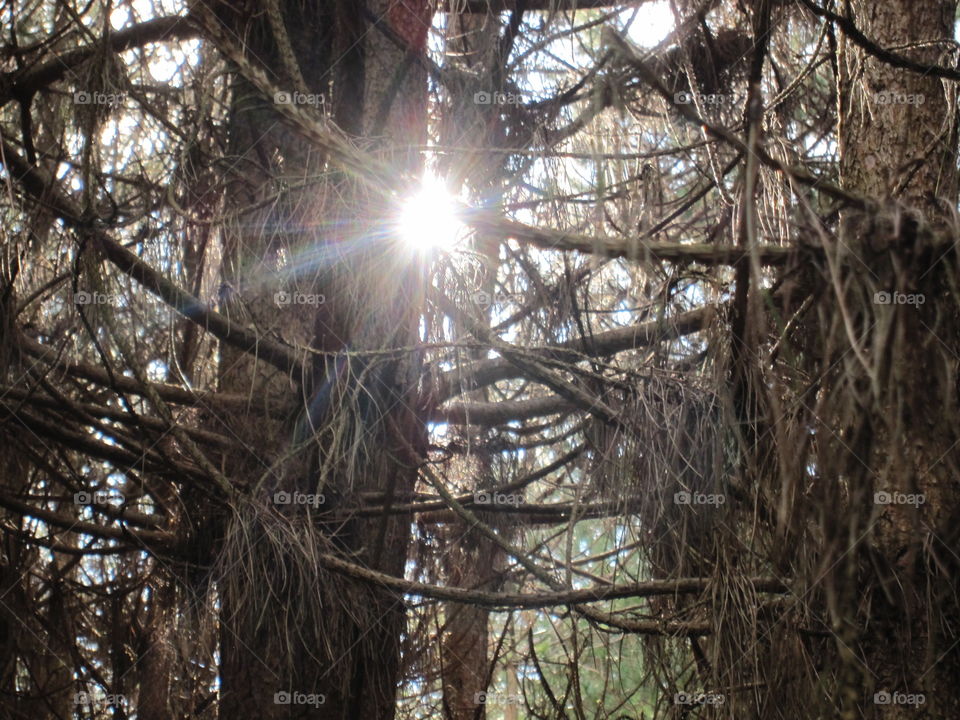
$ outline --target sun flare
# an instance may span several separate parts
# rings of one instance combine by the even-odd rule
[[[451,251],[457,246],[464,236],[466,228],[457,216],[456,201],[439,178],[427,174],[416,191],[406,199],[401,207],[399,221],[399,235],[403,242],[410,247],[419,250],[438,250]]]

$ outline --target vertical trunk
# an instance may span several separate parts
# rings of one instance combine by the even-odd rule
[[[841,242],[857,256],[850,259],[850,277],[871,292],[861,329],[868,340],[863,343],[871,373],[845,387],[851,408],[869,402],[869,411],[847,419],[833,450],[843,460],[839,476],[864,492],[858,498],[872,505],[872,491],[925,497],[924,504],[888,504],[877,507],[878,515],[861,527],[871,539],[869,554],[849,553],[847,575],[840,579],[839,653],[844,660],[842,696],[845,717],[960,717],[960,703],[954,685],[960,673],[960,648],[956,645],[957,605],[954,597],[957,562],[949,538],[958,517],[956,430],[952,423],[957,411],[954,365],[960,345],[949,275],[956,270],[950,239],[957,231],[947,221],[957,199],[955,89],[928,75],[892,68],[847,42],[840,57],[840,171],[845,188],[878,200],[879,206],[868,214],[849,213],[842,224]],[[952,45],[955,3],[938,0],[853,1],[854,22],[874,42],[925,64],[944,64]],[[891,304],[875,293],[923,294],[925,303],[917,305]],[[880,577],[862,602],[857,579],[875,570]],[[926,702],[916,707],[906,698],[922,693]]]
[[[142,651],[135,665],[139,690],[137,720],[164,720],[182,715],[184,709],[180,700],[188,688],[178,687],[175,674],[177,659],[175,644],[176,623],[175,608],[176,588],[170,583],[157,579],[150,585],[150,604]]]
[[[441,670],[445,714],[451,720],[482,720],[487,716],[484,701],[489,680],[488,637],[489,612],[481,607],[449,603],[444,606],[445,620],[441,642]],[[471,91],[452,99],[453,108],[445,115],[441,131],[443,144],[471,150],[464,154],[469,160],[459,167],[449,168],[453,183],[467,182],[470,191],[492,200],[498,189],[489,187],[489,181],[497,182],[498,175],[484,167],[500,155],[488,153],[495,144],[490,119],[475,102]],[[494,577],[503,553],[488,540],[461,521],[455,519],[445,528],[451,550],[444,560],[445,583],[470,589],[497,589]],[[487,71],[498,43],[500,24],[495,15],[473,14],[452,14],[448,16],[447,41],[453,56],[472,73],[481,76]],[[485,446],[489,433],[465,428],[462,445],[471,449],[472,456],[465,459],[463,478],[477,490],[485,490],[497,482],[491,475],[489,458]],[[475,246],[483,264],[476,289],[481,297],[495,298],[499,239],[480,235]],[[486,389],[464,393],[464,400],[489,402],[488,393]],[[489,327],[490,308],[479,306],[468,310],[471,315],[481,315]],[[468,354],[474,360],[485,357],[483,350]],[[475,178],[480,178],[480,187],[470,183]],[[496,517],[484,519],[496,525]]]
[[[75,709],[71,646],[74,636],[74,628],[70,618],[71,608],[67,606],[69,596],[63,587],[65,583],[59,572],[72,565],[72,559],[64,559],[64,555],[56,555],[52,561],[55,568],[50,572],[55,576],[48,587],[47,607],[37,627],[22,643],[32,649],[24,648],[23,657],[27,663],[32,686],[29,692],[32,696],[26,707],[28,716],[32,718],[55,718],[68,717]],[[25,577],[24,582],[34,607],[40,604],[41,588],[30,588],[29,578]]]
[[[422,448],[423,424],[414,411],[418,369],[410,357],[379,353],[383,349],[413,346],[417,339],[421,270],[395,246],[389,229],[374,221],[383,211],[354,189],[349,179],[333,171],[328,187],[311,184],[308,192],[283,190],[277,178],[293,183],[322,175],[324,159],[281,125],[270,103],[241,78],[236,81],[231,118],[234,157],[240,158],[237,186],[227,199],[238,220],[225,242],[224,305],[265,331],[336,355],[335,359],[321,357],[307,378],[290,378],[236,351],[221,349],[221,389],[248,394],[252,402],[287,401],[300,420],[289,423],[251,423],[247,417],[236,417],[236,433],[249,446],[249,455],[224,460],[231,478],[257,495],[296,491],[324,495],[318,513],[335,512],[340,516],[324,530],[330,543],[362,566],[403,576],[409,538],[409,524],[399,517],[349,518],[362,493],[394,494],[412,490],[417,470],[409,465],[409,447]],[[330,575],[321,589],[296,586],[297,558],[292,556],[267,570],[277,574],[263,604],[270,617],[252,618],[225,596],[221,627],[222,717],[286,717],[387,720],[393,716],[400,669],[400,639],[405,619],[402,598]],[[287,77],[283,88],[318,94],[347,131],[379,137],[379,149],[401,170],[416,171],[420,160],[407,146],[425,141],[426,78],[414,55],[423,51],[431,17],[426,1],[306,3],[279,1],[287,36],[306,87],[299,87],[275,23],[257,15],[258,6],[223,14],[255,59]],[[275,307],[274,294],[280,291],[321,294],[327,301],[320,305]],[[407,45],[401,49],[367,23],[363,5],[392,28]],[[284,692],[315,696],[311,704],[277,704],[276,697]],[[246,211],[280,189],[281,200],[252,218]],[[310,623],[306,628],[290,618],[297,603]],[[327,600],[322,608],[303,608],[314,592]]]
[[[488,657],[488,624],[489,614],[486,609],[469,605],[448,603],[444,605],[445,617],[441,646],[442,680],[445,711],[449,720],[481,720],[486,717],[484,703],[490,667]],[[453,522],[447,529],[447,546],[452,548],[445,558],[446,583],[452,586],[473,589],[490,589],[497,553],[488,539],[464,527],[463,523]]]

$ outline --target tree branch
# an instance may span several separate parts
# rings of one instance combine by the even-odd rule
[[[0,74],[0,107],[15,98],[27,96],[61,79],[75,68],[94,55],[100,48],[92,45],[68,51],[44,63],[28,66],[26,70]],[[198,37],[200,32],[182,16],[171,16],[154,19],[110,34],[107,42],[115,53],[163,40],[183,40]]]
[[[587,254],[596,254],[606,257],[635,257],[639,259],[668,261],[680,264],[699,263],[707,265],[733,265],[746,255],[745,249],[734,246],[701,243],[697,244],[684,244],[660,242],[647,242],[646,237],[622,239],[574,234],[556,230],[534,227],[500,217],[490,216],[486,210],[469,210],[465,213],[464,222],[485,233],[510,238],[549,250],[576,251]],[[769,245],[757,248],[756,253],[763,265],[781,265],[797,252],[796,248]]]
[[[887,50],[868,38],[856,25],[852,19],[839,15],[819,6],[811,0],[801,0],[804,6],[817,16],[828,20],[834,23],[859,47],[882,62],[898,68],[905,69],[923,75],[956,81],[960,81],[960,70],[938,65],[930,65],[918,62],[897,53]]]
[[[174,537],[166,532],[146,530],[135,530],[128,527],[108,527],[62,515],[52,511],[33,506],[16,499],[0,495],[0,506],[19,515],[32,517],[70,532],[79,533],[112,540],[123,540],[135,542],[138,546],[148,550],[155,548],[173,548]]]
[[[91,239],[93,246],[119,269],[142,285],[180,314],[205,329],[222,341],[247,353],[253,354],[283,371],[293,373],[294,377],[301,377],[302,366],[291,349],[271,340],[260,337],[257,332],[235,324],[166,278],[136,255],[111,239],[96,221],[85,218],[79,206],[61,190],[51,177],[41,168],[30,165],[4,140],[0,160],[10,173],[12,178],[22,184],[29,194],[55,211],[66,223]]]
[[[367,582],[379,584],[400,593],[434,599],[495,608],[539,608],[586,603],[625,598],[650,597],[680,594],[693,594],[703,592],[710,584],[710,579],[688,578],[672,580],[655,580],[619,585],[607,585],[581,589],[532,594],[500,593],[428,584],[396,577],[360,566],[328,554],[318,555],[319,563],[335,572]],[[758,592],[780,594],[787,593],[787,586],[781,580],[774,578],[751,578],[746,581]]]
[[[650,345],[665,339],[673,339],[698,332],[707,327],[715,315],[715,309],[709,305],[663,320],[655,320],[640,324],[599,333],[588,339],[576,338],[555,345],[521,349],[529,357],[556,361],[577,362],[589,357],[605,356]],[[488,359],[476,362],[463,368],[445,372],[439,379],[436,396],[442,401],[458,395],[462,388],[471,390],[504,380],[517,378],[524,374],[507,359]]]

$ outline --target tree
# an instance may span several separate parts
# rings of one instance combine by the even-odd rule
[[[6,185],[0,277],[0,493],[5,543],[0,557],[3,717],[288,718],[957,717],[957,492],[957,111],[953,2],[688,2],[294,2],[164,4],[13,3],[4,17],[0,155]]]

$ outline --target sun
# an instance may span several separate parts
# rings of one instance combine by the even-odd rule
[[[440,178],[429,174],[424,176],[419,186],[401,205],[398,223],[399,236],[408,247],[423,251],[435,250],[450,251],[454,250],[464,237],[466,229],[458,216],[456,199],[449,192]]]

